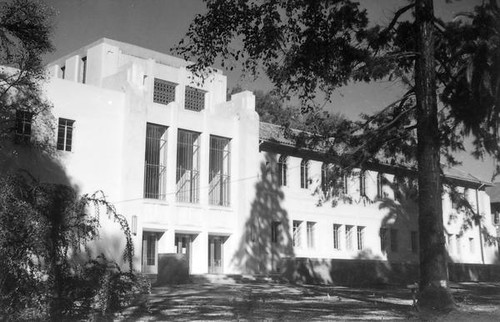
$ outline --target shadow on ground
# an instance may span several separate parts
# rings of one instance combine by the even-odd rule
[[[124,311],[118,319],[125,320],[147,320],[154,321],[173,320],[177,321],[200,320],[339,320],[353,319],[357,320],[420,319],[412,304],[412,297],[410,291],[404,288],[353,288],[333,286],[303,285],[284,284],[277,281],[261,281],[250,278],[226,278],[216,281],[199,280],[195,283],[154,288],[148,300],[147,305],[133,306]],[[483,314],[487,320],[499,320],[500,290],[500,283],[463,283],[453,285],[452,289],[462,310],[450,317],[450,320],[460,320],[460,313],[465,317]]]

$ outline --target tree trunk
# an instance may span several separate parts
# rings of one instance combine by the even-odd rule
[[[434,19],[433,0],[416,0],[416,18],[417,46],[418,57],[415,64],[415,87],[417,103],[417,127],[418,143],[417,158],[418,162],[419,206],[420,277],[420,286],[419,307],[426,309],[435,309],[439,310],[455,307],[454,302],[448,287],[447,255],[445,248],[441,198],[442,190],[440,163],[440,149],[437,110],[433,28]]]

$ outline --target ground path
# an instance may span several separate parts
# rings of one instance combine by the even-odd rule
[[[226,278],[211,279],[197,278],[193,283],[158,287],[153,288],[146,305],[137,305],[124,310],[117,320],[168,321],[219,320],[314,321],[345,320],[427,320],[435,318],[420,314],[412,307],[412,298],[409,289],[396,287],[374,288],[352,288],[335,286],[295,285],[262,280],[240,278],[236,279]],[[500,321],[500,283],[463,283],[452,285],[452,289],[460,309],[438,319],[448,321]]]

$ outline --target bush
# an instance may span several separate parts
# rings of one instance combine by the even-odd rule
[[[101,193],[80,197],[69,187],[61,185],[41,184],[28,175],[0,176],[0,320],[82,319],[86,319],[97,312],[101,315],[108,315],[122,309],[149,291],[149,285],[147,281],[132,270],[133,247],[127,220],[116,212],[115,208],[106,201]],[[123,272],[117,263],[107,259],[102,255],[84,262],[75,259],[91,240],[98,239],[99,215],[101,208],[121,226],[126,240],[126,247],[124,257],[128,263],[129,270]]]

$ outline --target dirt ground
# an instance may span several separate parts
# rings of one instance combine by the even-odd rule
[[[155,287],[147,299],[140,304],[128,308],[115,318],[122,321],[186,321],[201,320],[288,321],[375,320],[415,320],[460,321],[500,321],[500,283],[468,283],[452,284],[451,288],[458,305],[458,310],[441,316],[430,315],[418,311],[413,307],[412,295],[408,289],[395,287],[373,288],[352,288],[336,286],[297,285],[274,282],[266,280],[224,278],[216,280],[197,280],[189,284]]]

